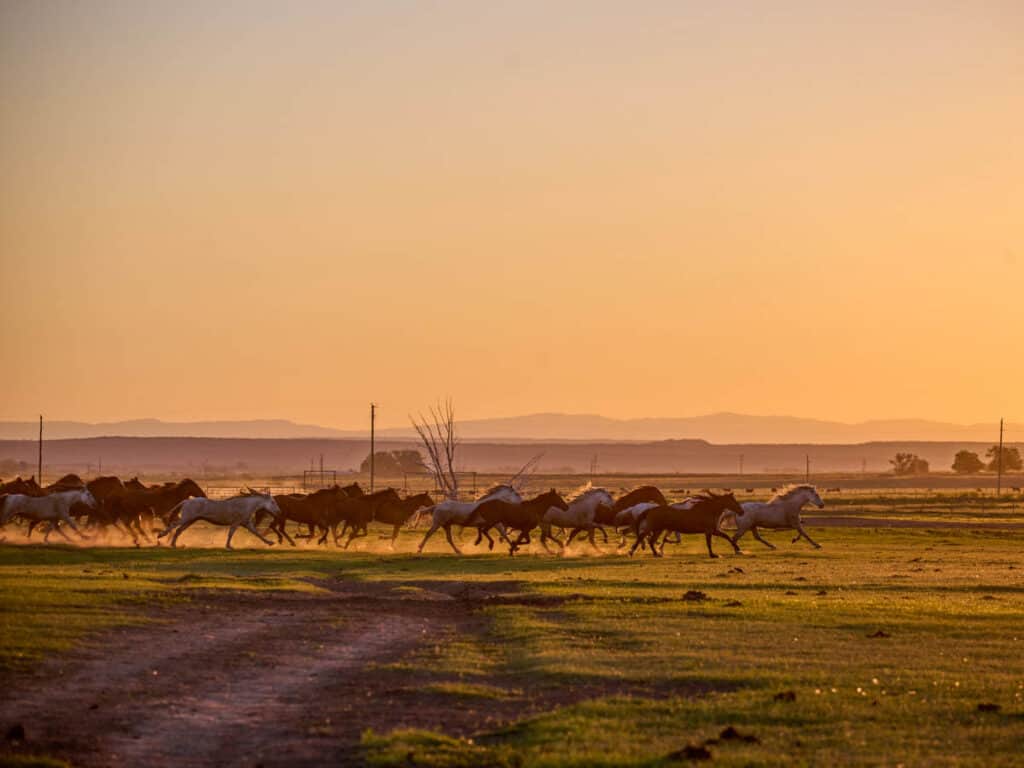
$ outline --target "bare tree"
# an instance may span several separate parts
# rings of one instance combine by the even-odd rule
[[[429,408],[429,418],[420,413],[418,420],[410,415],[410,419],[427,453],[426,465],[429,472],[433,475],[437,488],[443,492],[446,498],[458,499],[458,479],[455,468],[455,456],[459,443],[455,427],[455,415],[452,401],[450,397]]]
[[[521,492],[532,475],[538,470],[540,462],[544,455],[544,451],[531,457],[506,483],[518,492]]]

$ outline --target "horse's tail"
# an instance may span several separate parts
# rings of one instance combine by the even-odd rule
[[[180,518],[180,509],[188,499],[184,499],[179,502],[167,512],[164,518],[166,526],[169,528],[176,520],[176,518]]]
[[[428,506],[421,507],[414,512],[414,517],[411,523],[411,528],[418,528],[419,525],[424,515],[428,515],[432,518],[434,509],[436,505],[430,505]]]

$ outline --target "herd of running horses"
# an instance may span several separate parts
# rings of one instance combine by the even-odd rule
[[[805,505],[825,506],[812,484],[787,486],[765,502],[739,502],[731,492],[718,494],[708,491],[671,504],[655,486],[642,486],[616,498],[607,489],[588,487],[566,499],[554,489],[526,499],[511,485],[498,485],[471,501],[444,500],[436,503],[428,492],[404,496],[391,488],[366,494],[357,483],[318,490],[309,494],[272,495],[249,489],[229,499],[210,499],[193,479],[147,486],[135,478],[125,481],[111,475],[86,481],[70,474],[50,486],[41,486],[32,478],[0,483],[0,529],[17,520],[27,526],[27,536],[42,525],[45,542],[54,531],[70,541],[65,527],[84,539],[96,532],[114,529],[131,537],[135,545],[168,537],[172,547],[187,528],[200,521],[228,527],[227,549],[237,529],[243,527],[266,544],[286,542],[294,546],[296,538],[314,539],[323,546],[330,539],[346,548],[358,537],[367,536],[371,522],[391,526],[391,547],[404,525],[416,526],[425,517],[431,523],[416,551],[421,552],[432,535],[442,528],[454,552],[462,554],[452,535],[452,528],[475,528],[477,546],[486,538],[489,550],[494,548],[493,532],[508,546],[510,555],[531,542],[531,534],[539,530],[541,544],[549,553],[551,541],[563,551],[581,534],[597,549],[596,532],[608,543],[607,526],[621,533],[620,548],[627,544],[626,534],[635,537],[629,555],[644,547],[660,557],[670,534],[704,534],[710,557],[717,557],[712,548],[712,537],[726,539],[738,554],[740,538],[748,532],[767,547],[775,547],[761,536],[760,529],[791,529],[817,548],[803,527],[800,512]],[[288,522],[299,526],[293,538],[287,531]]]

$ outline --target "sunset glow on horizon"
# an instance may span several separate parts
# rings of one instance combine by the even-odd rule
[[[359,428],[370,400],[382,403],[381,425],[392,426],[449,394],[464,419],[559,411],[620,417],[681,416],[723,411],[843,420],[915,417],[961,422],[1024,421],[1024,6],[1014,2],[807,2],[707,4],[654,1],[637,3],[307,2],[297,3],[7,2],[0,6],[0,293],[5,371],[0,419],[210,419],[275,418]]]

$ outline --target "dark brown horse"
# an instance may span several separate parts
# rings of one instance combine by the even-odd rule
[[[333,521],[337,520],[342,500],[350,498],[357,498],[363,494],[357,483],[343,488],[337,485],[316,491],[309,495],[295,494],[276,496],[274,498],[281,510],[282,516],[271,523],[270,530],[277,534],[279,543],[285,538],[294,546],[285,529],[286,523],[290,520],[307,527],[308,534],[296,534],[296,538],[313,538],[320,532],[319,544],[324,544]]]
[[[532,499],[516,503],[511,503],[501,499],[495,499],[483,502],[475,509],[476,517],[480,519],[479,529],[484,536],[491,528],[501,525],[507,530],[517,530],[519,534],[515,542],[508,540],[510,547],[510,555],[513,555],[520,545],[530,543],[530,532],[539,526],[544,513],[550,508],[555,507],[561,510],[568,510],[568,504],[554,488]],[[550,535],[542,528],[541,535],[541,542],[547,552],[552,552],[547,544],[547,539],[554,541],[563,549],[565,545],[557,538]]]
[[[349,535],[344,546],[346,550],[354,539],[368,535],[368,526],[383,505],[401,503],[402,499],[392,487],[371,493],[343,500],[339,506],[339,514],[331,530],[336,530],[337,522],[343,522],[343,527],[340,534],[335,534],[335,544],[348,529]]]
[[[142,483],[137,476],[123,482],[124,487],[128,490],[145,490],[150,487]]]
[[[57,493],[72,490],[82,490],[87,486],[78,474],[71,473],[62,477],[54,483],[43,488],[45,493]]]
[[[393,549],[395,542],[402,526],[406,524],[411,517],[422,509],[431,507],[434,503],[430,494],[424,492],[395,501],[389,499],[380,504],[374,513],[374,520],[378,522],[393,526],[390,544]]]
[[[0,484],[0,494],[20,494],[30,496],[39,496],[44,495],[44,491],[35,480],[33,475],[27,480],[18,476],[13,480]]]
[[[101,511],[98,522],[103,527],[118,524],[129,531],[138,546],[136,531],[144,538],[148,538],[141,524],[145,522],[151,526],[158,517],[167,529],[170,524],[170,515],[180,502],[191,497],[207,498],[205,492],[192,480],[187,478],[179,482],[138,490],[125,490],[108,498]]]
[[[603,526],[614,526],[616,514],[640,503],[652,503],[663,505],[669,504],[661,491],[656,486],[641,486],[629,492],[617,499],[611,507],[603,505],[597,509],[595,520],[598,529],[602,534],[606,544],[609,540]],[[625,539],[619,547],[624,546]]]
[[[658,546],[658,538],[665,532],[690,533],[701,533],[705,535],[709,557],[719,557],[712,550],[711,541],[712,535],[727,539],[737,553],[741,552],[738,546],[730,536],[721,530],[721,521],[727,511],[742,515],[742,509],[732,493],[717,495],[709,492],[677,505],[662,505],[642,512],[638,525],[637,539],[629,553],[631,557],[642,541],[646,540],[654,556],[663,556]]]

